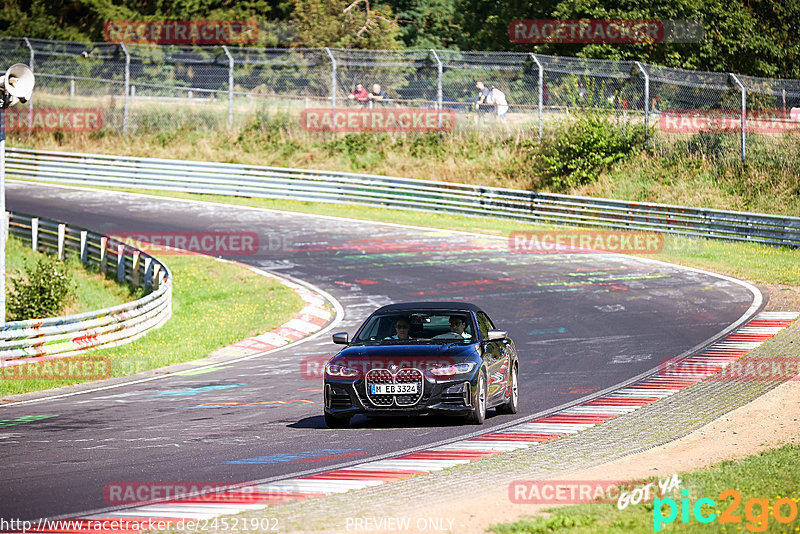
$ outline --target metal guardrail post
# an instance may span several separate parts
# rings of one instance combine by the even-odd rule
[[[543,81],[544,69],[542,64],[535,54],[531,53],[530,55],[538,67],[538,106],[538,136],[540,142],[543,136]]]
[[[120,46],[125,55],[125,69],[124,73],[125,77],[124,84],[124,100],[123,123],[123,133],[127,133],[128,129],[129,111],[129,101],[130,79],[130,56],[124,43],[119,43]]]
[[[65,246],[66,225],[62,223],[58,225],[57,244],[57,257],[60,261],[64,261],[65,255]]]
[[[740,140],[741,150],[741,162],[744,163],[746,159],[746,115],[747,111],[746,104],[746,88],[740,80],[737,75],[733,73],[729,73],[730,78],[739,89],[741,96],[741,136]]]
[[[81,230],[80,235],[80,259],[81,263],[86,264],[88,257],[88,242],[87,244],[88,231],[84,230]]]
[[[33,251],[37,251],[38,247],[38,242],[39,218],[32,218],[31,222],[32,236],[32,240],[31,247]]]
[[[100,242],[100,270],[103,275],[107,275],[107,270],[108,254],[107,250],[108,246],[108,237],[101,237]]]
[[[223,45],[222,47],[228,59],[229,64],[228,81],[229,88],[228,93],[228,129],[232,129],[233,119],[233,104],[234,82],[234,60],[226,45]]]
[[[645,85],[644,90],[644,113],[645,135],[645,149],[647,150],[649,146],[649,126],[650,104],[650,79],[649,74],[640,61],[635,61],[634,63],[644,78]]]
[[[124,283],[125,279],[125,260],[124,256],[125,246],[124,244],[117,244],[117,279],[119,283]]]
[[[437,110],[439,110],[438,117],[438,125],[439,131],[441,131],[442,121],[441,111],[443,106],[443,65],[435,49],[430,49],[437,63]]]
[[[35,72],[35,52],[28,38],[24,37],[24,41],[29,49],[30,53],[29,66],[32,72]],[[33,98],[31,98],[28,103],[29,115],[29,128],[33,128]]]

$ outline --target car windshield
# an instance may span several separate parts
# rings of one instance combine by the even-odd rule
[[[410,311],[382,314],[371,317],[359,333],[355,341],[359,343],[382,344],[429,343],[434,344],[457,343],[471,343],[475,338],[474,329],[470,315],[466,312],[444,311]]]

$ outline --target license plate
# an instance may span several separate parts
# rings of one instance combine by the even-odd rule
[[[389,395],[412,394],[417,394],[419,391],[419,383],[410,383],[408,384],[370,384],[370,393],[373,395]]]

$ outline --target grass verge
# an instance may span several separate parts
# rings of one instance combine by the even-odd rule
[[[103,276],[98,272],[84,268],[77,258],[69,257],[66,262],[75,284],[75,299],[62,311],[62,315],[76,314],[122,304],[135,298],[125,286],[118,285],[114,281]],[[42,253],[34,251],[19,240],[11,236],[6,245],[6,260],[7,272],[9,276],[20,275],[26,265],[31,266],[35,264],[38,259],[44,257]]]
[[[216,349],[252,335],[270,330],[287,321],[303,307],[303,301],[290,289],[274,279],[259,275],[237,264],[218,261],[210,257],[195,255],[161,257],[172,271],[174,277],[173,294],[173,316],[165,325],[130,344],[92,352],[91,356],[111,358],[112,376],[122,376],[177,363],[203,358]],[[0,396],[29,392],[78,383],[74,381],[38,380],[0,380]]]
[[[682,489],[689,491],[686,497],[675,490],[663,498],[675,500],[676,517],[671,524],[666,524],[671,505],[661,502],[630,505],[620,511],[616,504],[592,503],[548,509],[546,517],[530,517],[517,522],[492,525],[488,531],[498,534],[528,534],[557,532],[584,533],[644,533],[681,531],[686,533],[729,532],[797,532],[800,528],[800,520],[797,510],[800,499],[795,468],[800,450],[798,445],[786,445],[735,461],[725,461],[706,469],[679,474]],[[715,506],[705,500],[697,510],[704,518],[715,514],[713,521],[707,524],[699,522],[695,515],[696,504],[700,498],[713,499]],[[741,496],[738,503],[734,494],[722,494],[726,490],[735,490]],[[779,522],[775,515],[791,519],[788,523]],[[688,510],[687,522],[682,521],[683,508]],[[659,512],[664,518],[662,525],[658,520]],[[681,501],[688,498],[688,507]]]

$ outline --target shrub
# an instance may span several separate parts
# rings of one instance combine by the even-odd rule
[[[8,310],[15,320],[21,320],[34,319],[57,316],[62,309],[74,299],[75,284],[65,264],[53,258],[48,257],[39,259],[33,267],[26,265],[24,276],[10,276],[13,286],[9,291],[8,300]]]
[[[579,185],[594,182],[602,170],[628,157],[634,152],[643,148],[645,128],[642,124],[631,125],[613,120],[608,114],[590,112],[581,115],[575,120],[565,123],[555,134],[544,139],[542,144],[540,156],[537,160],[538,171],[549,178],[554,190],[565,190]]]

